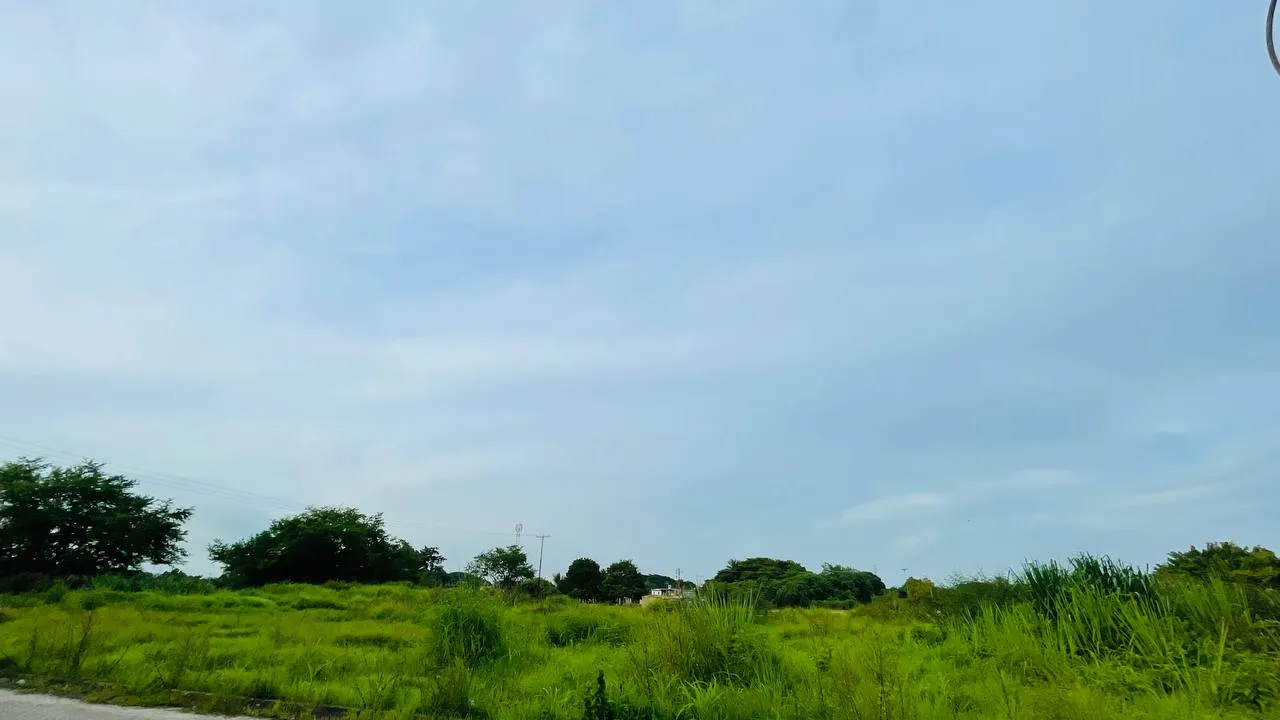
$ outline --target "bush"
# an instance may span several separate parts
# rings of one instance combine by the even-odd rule
[[[436,608],[431,617],[431,655],[438,668],[450,667],[459,661],[468,668],[474,668],[502,657],[507,651],[502,611],[492,605],[489,600],[478,593],[458,591]]]
[[[984,607],[1008,607],[1025,598],[1024,588],[1003,577],[989,578],[977,577],[961,579],[949,586],[936,588],[932,593],[920,601],[923,607],[929,612],[944,616],[957,618],[976,615],[982,611]]]
[[[529,598],[540,599],[551,597],[557,593],[555,585],[545,579],[537,578],[532,578],[520,582],[516,589],[518,594]]]
[[[746,686],[775,679],[783,667],[780,658],[759,624],[763,616],[752,602],[710,598],[679,604],[679,611],[654,615],[644,634],[637,639],[636,650],[632,655],[633,669],[639,682],[647,687],[658,674],[679,682],[694,683],[716,683],[734,686]]]
[[[549,618],[546,633],[547,642],[554,647],[565,647],[579,644],[597,642],[604,644],[618,646],[626,643],[630,636],[629,627],[620,623],[588,613],[577,612],[560,614]]]
[[[23,594],[39,592],[46,590],[56,582],[55,578],[39,573],[23,572],[8,576],[0,577],[0,594]]]
[[[310,610],[314,609],[327,610],[343,610],[347,608],[347,605],[335,599],[318,596],[301,595],[290,604],[295,610]]]

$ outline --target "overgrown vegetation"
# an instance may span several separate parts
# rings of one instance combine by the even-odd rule
[[[216,579],[142,572],[141,564],[181,559],[182,524],[192,512],[131,493],[132,483],[90,463],[66,471],[26,459],[0,469],[0,677],[21,677],[36,688],[73,687],[94,699],[295,717],[312,715],[406,718],[670,719],[749,718],[920,720],[947,718],[1280,718],[1280,560],[1269,549],[1222,543],[1176,552],[1151,572],[1097,556],[1029,565],[1008,577],[961,579],[943,586],[919,577],[890,589],[873,573],[830,564],[815,573],[795,562],[765,558],[732,561],[691,600],[619,605],[678,580],[643,573],[628,559],[607,566],[582,557],[553,583],[537,578],[520,546],[495,548],[475,558],[467,573],[446,573],[436,548],[416,549],[384,532],[381,517],[346,508],[317,508],[277,522],[253,537],[209,549],[227,571]],[[39,545],[39,532],[52,536],[58,555]]]
[[[278,584],[238,590],[160,580],[145,589],[136,581],[101,578],[76,591],[57,586],[40,593],[0,595],[0,674],[93,681],[95,698],[129,702],[174,702],[175,691],[207,693],[229,707],[286,715],[284,708],[334,706],[380,712],[380,717],[527,718],[1081,718],[1280,718],[1280,611],[1275,590],[1241,585],[1214,575],[1204,579],[1146,573],[1106,559],[1080,557],[1065,565],[1032,565],[1010,578],[893,590],[849,612],[822,608],[767,610],[750,596],[709,591],[696,602],[660,604],[652,607],[582,604],[562,595],[536,602],[494,589],[432,589],[403,584]]]

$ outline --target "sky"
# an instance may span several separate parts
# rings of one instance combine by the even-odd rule
[[[1144,565],[1208,540],[1280,546],[1271,511],[1280,498],[1280,223],[1280,83],[1265,59],[1262,2],[811,0],[385,2],[0,2],[0,458],[99,459],[150,494],[191,506],[189,571],[216,572],[204,550],[212,539],[238,540],[307,505],[339,504],[382,513],[397,536],[441,548],[452,571],[483,549],[520,540],[549,575],[578,557],[634,560],[644,571],[706,579],[730,560],[760,555],[875,570],[887,580],[988,573],[1089,551]]]

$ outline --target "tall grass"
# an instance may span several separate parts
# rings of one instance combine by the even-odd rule
[[[364,717],[521,718],[576,720],[583,718],[728,718],[926,720],[946,718],[1280,718],[1280,636],[1271,617],[1256,613],[1269,599],[1222,583],[1168,583],[1110,561],[1079,558],[1064,565],[1033,565],[1003,583],[989,582],[991,594],[983,601],[984,581],[967,581],[957,612],[936,613],[901,599],[844,612],[822,609],[766,612],[748,598],[715,597],[648,608],[583,605],[558,599],[519,605],[481,592],[389,586],[272,586],[253,590],[129,589],[107,584],[0,597],[0,675],[25,675],[33,683],[56,677],[101,683],[98,697],[127,702],[173,702],[177,691],[258,698],[259,712],[295,713],[283,703],[348,707]]]
[[[501,610],[482,594],[474,591],[458,591],[434,608],[431,614],[431,646],[432,656],[438,666],[445,667],[458,663],[468,668],[475,668],[504,656],[508,652],[504,629],[504,617]]]
[[[657,677],[685,684],[714,683],[743,686],[769,683],[778,679],[781,672],[780,657],[764,626],[763,617],[751,595],[736,602],[716,595],[695,601],[676,604],[673,612],[651,611],[644,631],[629,649],[633,677],[648,687],[652,687],[650,681]]]

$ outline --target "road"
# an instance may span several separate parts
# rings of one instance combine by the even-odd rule
[[[136,708],[89,704],[69,699],[0,690],[0,720],[192,720],[198,716],[179,711],[145,708]],[[256,720],[248,717],[227,718],[221,720]]]

